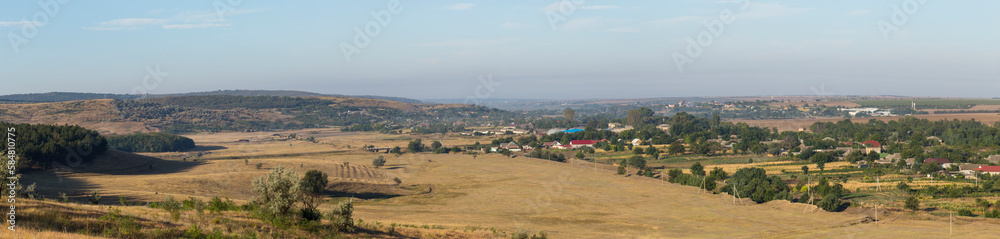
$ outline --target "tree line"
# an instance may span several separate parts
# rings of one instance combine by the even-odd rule
[[[164,133],[139,133],[141,134],[122,135],[109,137],[108,140],[110,147],[120,151],[131,152],[172,152],[189,150],[195,147],[195,142],[191,139],[186,137]]]

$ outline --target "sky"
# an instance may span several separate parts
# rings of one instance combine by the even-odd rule
[[[6,1],[0,11],[0,32],[6,41],[0,44],[0,95],[51,92],[140,93],[160,94],[237,89],[264,90],[298,90],[331,94],[396,96],[420,99],[570,99],[777,95],[891,95],[951,97],[1000,97],[1000,13],[1000,1],[979,0],[959,1],[919,0],[773,1],[714,0],[626,1],[572,0],[554,1],[415,1],[407,0],[325,1],[179,0],[173,1],[89,1],[43,0],[39,1]]]

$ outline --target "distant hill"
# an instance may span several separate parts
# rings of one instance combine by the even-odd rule
[[[419,100],[398,97],[376,96],[365,95],[361,96],[357,96],[333,94],[324,94],[301,91],[275,90],[219,90],[217,91],[198,92],[174,94],[153,94],[144,96],[147,98],[177,97],[180,96],[213,96],[218,95],[241,96],[275,96],[298,97],[322,97],[326,96],[343,97],[349,97],[373,99],[394,101],[414,104],[425,103]],[[0,102],[7,103],[42,103],[84,100],[107,99],[116,99],[121,100],[142,98],[143,96],[139,95],[125,94],[80,93],[72,92],[51,92],[47,93],[17,94],[0,96]]]
[[[0,96],[0,102],[13,102],[36,103],[71,101],[82,100],[107,99],[134,99],[139,98],[139,95],[115,94],[87,93],[63,92],[50,92],[48,93],[16,94]]]

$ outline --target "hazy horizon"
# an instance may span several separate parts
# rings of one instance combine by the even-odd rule
[[[720,1],[563,1],[445,1],[432,3],[408,1],[337,2],[289,1],[279,3],[243,1],[234,6],[226,2],[181,1],[148,3],[72,2],[44,7],[35,2],[12,2],[0,11],[0,33],[7,33],[8,44],[0,48],[0,78],[4,79],[0,95],[54,92],[75,92],[172,94],[226,89],[295,90],[327,94],[390,96],[418,99],[601,99],[807,95],[895,95],[921,97],[998,97],[994,89],[1000,86],[1000,34],[990,30],[1000,23],[1000,17],[988,11],[1000,7],[996,1],[882,1],[858,2]]]

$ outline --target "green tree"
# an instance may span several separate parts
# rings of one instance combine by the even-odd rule
[[[907,209],[915,211],[919,209],[919,201],[915,196],[911,196],[907,198],[904,203],[904,207]]]
[[[323,194],[328,184],[328,175],[322,171],[316,170],[310,170],[304,175],[299,184],[300,189],[303,193],[302,201],[304,208],[302,208],[302,215],[305,220],[319,220],[321,216],[316,209],[322,201],[324,197]]]
[[[904,182],[899,182],[896,186],[897,189],[901,191],[908,192],[910,192],[911,188],[909,185]]]
[[[829,212],[833,212],[838,211],[838,210],[840,206],[840,200],[835,195],[831,194],[828,194],[823,197],[823,199],[819,202],[818,206],[823,209]]]
[[[402,154],[401,147],[397,146],[393,147],[390,151],[390,153],[396,154],[398,155]]]
[[[809,167],[807,166],[802,166],[801,171],[802,169],[803,174],[808,174],[809,170]]]
[[[563,115],[565,120],[567,121],[566,124],[567,125],[571,125],[571,123],[575,120],[576,116],[576,112],[572,109],[568,108],[567,107],[564,111]]]
[[[424,146],[421,142],[421,138],[420,140],[419,138],[409,142],[407,148],[410,153],[419,153],[424,151]]]
[[[675,155],[682,154],[685,152],[685,148],[683,144],[682,143],[678,141],[675,141],[671,143],[668,148],[668,152]]]
[[[923,174],[929,174],[937,172],[943,170],[943,169],[938,163],[930,162],[931,163],[927,163],[921,164],[920,168],[920,172]]]
[[[729,183],[722,188],[723,192],[727,192],[731,195],[738,195],[742,197],[747,197],[756,202],[761,203],[773,200],[780,192],[790,190],[787,184],[780,178],[776,176],[767,176],[766,171],[761,168],[753,167],[751,168],[742,168],[735,173],[726,181]],[[735,187],[736,192],[732,191]]]
[[[373,166],[377,167],[377,168],[385,165],[386,161],[386,159],[381,155],[380,155],[374,159],[373,160],[372,165],[373,163]]]
[[[704,176],[707,174],[706,173],[703,166],[699,163],[701,162],[696,162],[690,166],[690,170],[691,174],[698,176]]]
[[[644,169],[646,166],[646,161],[644,157],[636,155],[629,158],[627,163],[629,164],[627,165],[634,167],[638,169]]]
[[[709,180],[724,180],[728,178],[728,175],[726,171],[719,167],[715,167],[709,174]]]
[[[433,150],[437,150],[437,149],[442,147],[442,143],[438,141],[433,141],[431,145],[431,149]]]

